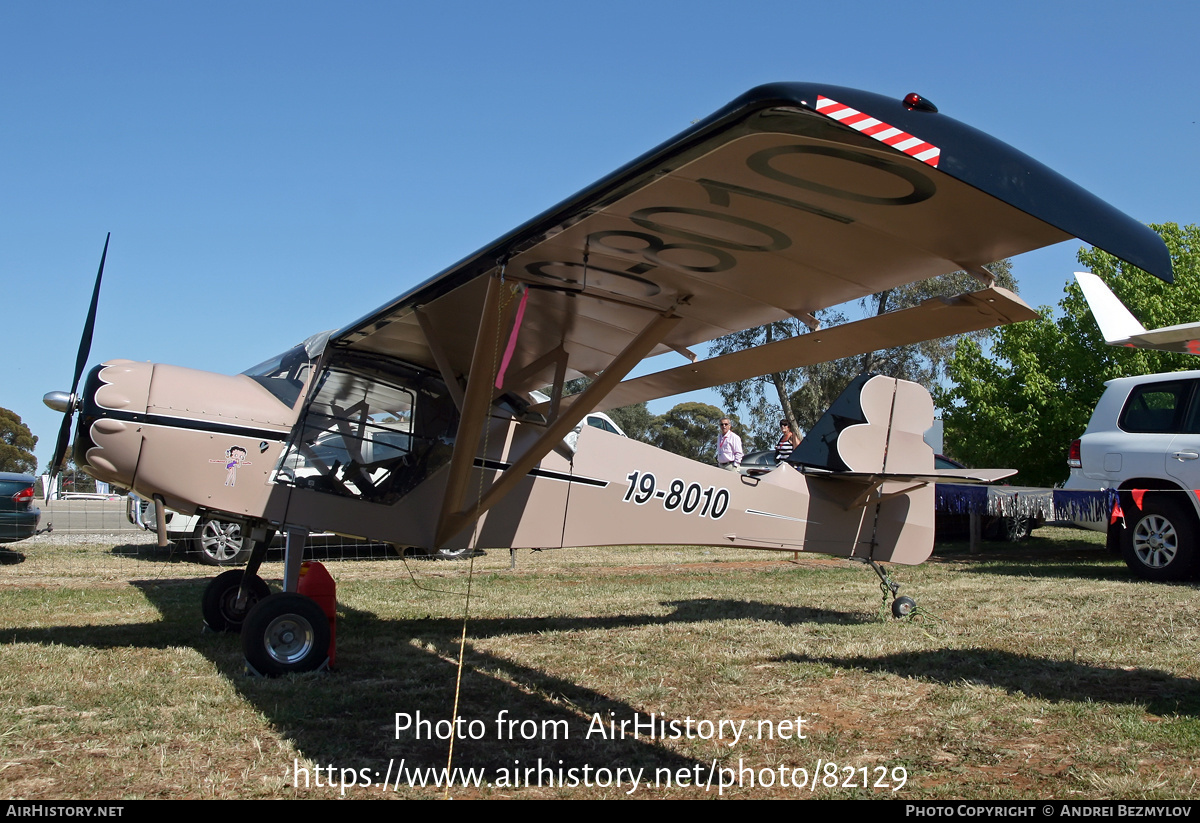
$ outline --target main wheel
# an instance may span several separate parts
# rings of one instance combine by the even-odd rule
[[[244,573],[242,569],[232,569],[219,575],[211,581],[204,593],[202,604],[202,612],[205,623],[215,632],[238,632],[251,609],[270,595],[270,590],[266,583],[256,575],[250,579],[247,600],[242,608],[237,608],[237,597]]]
[[[242,523],[203,518],[196,527],[193,538],[193,546],[199,553],[201,562],[208,565],[222,566],[243,565],[249,557],[253,543],[244,533]]]
[[[1131,518],[1123,536],[1122,552],[1127,565],[1140,577],[1156,582],[1186,580],[1196,571],[1198,554],[1196,545],[1197,531],[1195,513],[1185,500],[1175,500],[1159,495],[1155,496],[1147,495],[1142,510]]]
[[[243,650],[247,662],[260,674],[270,676],[316,670],[327,660],[330,640],[330,629],[328,619],[316,602],[306,596],[295,593],[279,593],[271,596],[259,603],[246,618],[242,633]]]

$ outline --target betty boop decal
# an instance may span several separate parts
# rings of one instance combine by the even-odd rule
[[[246,449],[240,446],[235,445],[226,450],[224,459],[210,459],[209,463],[224,463],[227,473],[224,485],[231,487],[236,486],[236,474],[238,465],[252,465],[247,459],[248,453]]]

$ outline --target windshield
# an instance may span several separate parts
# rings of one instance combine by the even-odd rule
[[[300,344],[277,356],[246,370],[243,374],[253,379],[290,408],[295,405],[303,388],[310,365],[310,356],[304,344]]]
[[[407,494],[428,476],[449,461],[458,420],[457,409],[441,381],[431,375],[396,361],[344,352],[336,355],[317,380],[317,385],[276,473],[276,482],[325,493],[390,504]]]

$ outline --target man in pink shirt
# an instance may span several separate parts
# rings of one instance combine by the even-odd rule
[[[731,430],[731,424],[729,418],[722,418],[720,422],[720,433],[717,445],[717,462],[722,468],[737,472],[744,455],[741,437]]]

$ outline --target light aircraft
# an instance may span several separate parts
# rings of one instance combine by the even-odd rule
[[[1111,346],[1152,349],[1173,352],[1200,355],[1200,322],[1181,324],[1148,331],[1099,277],[1091,272],[1076,272],[1075,276],[1104,338],[1106,343]]]
[[[247,661],[262,673],[316,669],[325,661],[329,627],[316,603],[296,593],[304,531],[318,530],[437,550],[642,544],[723,546],[821,553],[864,561],[888,582],[880,563],[919,564],[933,550],[934,480],[951,476],[988,482],[1007,470],[937,471],[922,434],[931,425],[933,405],[925,388],[872,374],[857,378],[784,465],[752,479],[585,426],[573,451],[563,441],[585,414],[804,365],[1034,317],[1020,298],[994,285],[986,263],[1076,237],[1170,281],[1170,258],[1159,236],[1030,158],[943,114],[916,93],[899,100],[841,87],[788,83],[762,86],[400,297],[332,333],[320,335],[238,376],[228,376],[158,364],[111,360],[91,370],[81,392],[103,269],[102,257],[70,393],[50,393],[46,402],[65,413],[53,465],[61,465],[76,412],[75,462],[92,475],[155,501],[161,525],[163,506],[241,521],[256,543],[247,568],[220,574],[204,593],[204,618],[213,629],[241,630]],[[982,289],[841,326],[819,329],[816,311],[890,288],[962,269],[977,276]],[[789,317],[804,319],[813,331],[735,354],[700,361],[692,349],[721,335]],[[283,593],[272,594],[257,574],[272,528],[287,532]],[[680,365],[627,380],[643,358],[679,357]],[[582,375],[593,379],[584,392],[564,397],[564,381]],[[894,613],[905,614],[915,605],[892,589]]]

